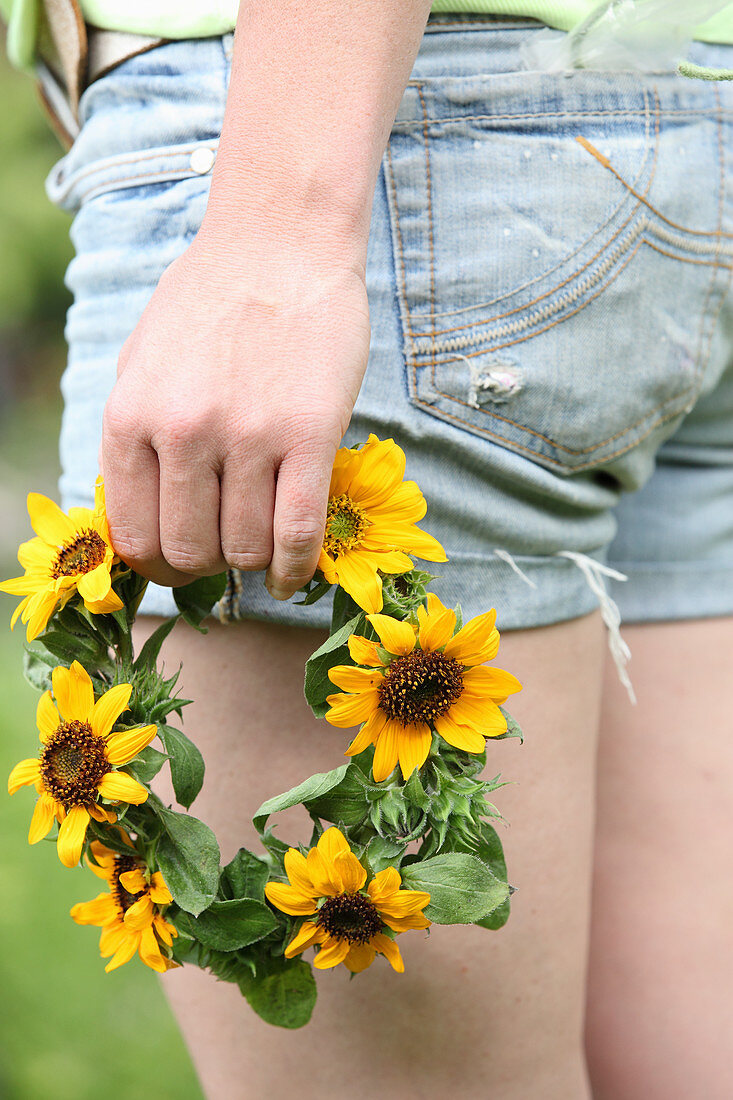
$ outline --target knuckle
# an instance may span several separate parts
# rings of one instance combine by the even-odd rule
[[[278,531],[278,541],[281,552],[286,558],[299,564],[313,557],[322,543],[324,528],[323,524],[309,517],[299,522],[291,521],[281,526]]]
[[[117,402],[110,398],[105,406],[103,414],[103,431],[106,439],[128,439],[132,437],[139,425],[139,419],[134,416],[129,406],[125,403]]]
[[[265,569],[269,566],[272,556],[270,549],[232,549],[224,548],[223,555],[229,567],[242,571],[260,571]]]
[[[218,557],[205,549],[189,544],[166,543],[163,547],[163,556],[171,567],[181,572],[202,575],[207,575],[221,571],[221,563]]]
[[[110,531],[113,547],[118,556],[128,563],[140,562],[145,563],[153,560],[159,555],[159,549],[157,544],[150,535],[139,530],[110,523]]]
[[[199,444],[210,438],[211,430],[210,416],[205,409],[189,408],[175,415],[168,415],[156,429],[153,444],[157,450],[161,449],[170,451],[185,450],[193,444]]]

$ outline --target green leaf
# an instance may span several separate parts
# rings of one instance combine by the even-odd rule
[[[216,900],[197,917],[184,914],[175,919],[183,931],[193,936],[207,947],[222,951],[233,951],[261,940],[278,926],[278,921],[271,909],[264,903],[256,900],[239,898],[231,900]]]
[[[46,650],[64,664],[70,665],[75,659],[84,665],[92,664],[96,666],[98,659],[107,655],[87,637],[69,634],[64,631],[47,630],[40,641]]]
[[[168,725],[160,724],[158,728],[160,737],[169,756],[172,783],[177,801],[186,808],[190,807],[200,791],[204,780],[205,766],[202,755],[194,743],[180,731]]]
[[[133,666],[136,671],[145,667],[154,668],[163,643],[179,620],[181,616],[176,615],[161,624],[149,637],[144,644]]]
[[[475,856],[463,853],[447,853],[403,867],[402,874],[404,885],[409,888],[427,891],[431,896],[431,901],[424,913],[437,924],[466,924],[476,922],[505,902],[509,895],[509,889],[506,883],[501,881]]]
[[[481,843],[477,852],[478,857],[485,863],[502,882],[507,882],[507,869],[501,840],[496,830],[487,822],[481,822]],[[507,900],[486,916],[475,922],[482,927],[491,930],[497,930],[507,923],[510,913],[510,898],[507,896]]]
[[[335,693],[339,690],[328,677],[328,670],[333,666],[345,663],[352,663],[348,649],[347,642],[350,635],[362,629],[366,621],[364,612],[360,612],[329,637],[323,645],[313,653],[306,663],[304,689],[305,697],[316,717],[322,718],[328,709],[327,696]]]
[[[347,623],[362,612],[362,610],[353,598],[340,586],[336,585],[334,588],[334,594],[332,608],[332,619],[330,629],[331,636],[339,630]]]
[[[375,874],[384,869],[391,866],[398,868],[405,850],[406,844],[376,835],[369,843],[366,850],[366,856],[370,866]]]
[[[420,780],[418,771],[414,770],[411,774],[404,788],[404,795],[405,801],[414,805],[424,812],[428,812],[431,807],[431,801],[430,796],[426,793]]]
[[[156,854],[161,873],[174,899],[181,909],[196,916],[209,906],[215,897],[218,885],[220,853],[216,838],[211,829],[196,818],[167,809],[155,796],[150,796],[148,804],[158,817],[163,827],[163,832],[158,843]]]
[[[52,656],[39,648],[31,648],[26,646],[23,659],[23,674],[28,683],[37,690],[43,692],[51,688],[51,672],[57,662]]]
[[[272,1025],[293,1029],[304,1026],[310,1020],[317,996],[316,985],[310,965],[300,959],[289,960],[279,956],[258,962],[256,976],[245,975],[240,981],[240,988],[252,1009],[263,1019]]]
[[[139,752],[133,761],[127,767],[141,783],[147,784],[155,777],[168,759],[166,754],[162,753],[151,746],[147,746]]]
[[[507,730],[497,738],[492,738],[492,740],[497,740],[512,737],[518,737],[523,744],[523,735],[522,730],[518,723],[504,707],[498,707],[506,719],[507,723]]]
[[[231,862],[221,871],[220,890],[228,896],[234,899],[243,898],[262,900],[264,896],[264,886],[269,876],[269,869],[265,862],[243,847],[237,853]]]
[[[365,792],[366,785],[362,771],[353,764],[347,764],[343,779],[334,787],[320,796],[303,800],[308,812],[326,821],[348,827],[362,822],[368,814],[369,808]]]
[[[172,589],[175,602],[184,620],[202,633],[207,633],[209,628],[203,628],[200,624],[223,595],[226,585],[226,572],[215,576],[199,578],[190,584]]]
[[[323,579],[317,582],[314,578],[298,590],[305,595],[304,600],[294,601],[294,606],[309,606],[327,594],[331,587],[331,584]]]
[[[346,764],[326,773],[320,773],[313,775],[297,786],[278,796],[273,797],[262,804],[254,816],[253,823],[260,834],[264,833],[268,816],[302,803],[313,802],[321,798],[340,784],[344,777],[350,765]]]

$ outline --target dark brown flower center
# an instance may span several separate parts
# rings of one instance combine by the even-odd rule
[[[74,576],[90,572],[104,561],[107,545],[100,535],[92,529],[87,528],[81,531],[71,543],[65,545],[59,552],[52,570],[52,576],[56,578],[63,576]]]
[[[114,868],[111,883],[111,894],[122,918],[127,911],[142,896],[128,892],[120,881],[120,876],[125,873],[136,869],[141,866],[133,856],[119,855],[114,858]]]
[[[336,557],[359,544],[365,532],[371,524],[361,508],[346,493],[328,500],[327,515],[323,546],[324,550]]]
[[[45,745],[40,758],[40,774],[45,790],[67,809],[77,805],[87,805],[97,799],[97,785],[110,768],[105,749],[105,740],[95,735],[88,723],[74,720],[60,725]]]
[[[454,659],[439,651],[427,652],[416,650],[392,661],[379,688],[379,706],[390,719],[394,719],[405,725],[416,723],[429,723],[446,713],[462,694],[464,666]]]
[[[382,929],[382,921],[374,905],[369,898],[360,893],[328,897],[319,911],[316,923],[334,938],[347,941],[351,944],[365,944]]]

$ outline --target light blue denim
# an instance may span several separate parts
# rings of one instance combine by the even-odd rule
[[[418,481],[430,505],[423,525],[445,545],[450,561],[434,568],[440,598],[472,615],[496,605],[501,628],[530,628],[586,614],[599,603],[599,564],[624,572],[628,581],[608,581],[624,620],[645,621],[733,614],[733,303],[729,291],[733,258],[732,215],[733,85],[693,82],[671,73],[645,75],[584,72],[562,75],[523,71],[519,52],[539,23],[478,20],[429,24],[397,117],[376,187],[367,271],[373,333],[369,365],[346,441],[353,444],[372,432],[395,439],[407,453],[407,475]],[[75,215],[71,232],[76,251],[66,279],[75,299],[68,316],[69,363],[62,382],[65,405],[61,440],[63,505],[91,503],[103,406],[115,380],[117,357],[166,267],[192,242],[204,214],[211,177],[205,153],[218,147],[234,36],[169,43],[131,59],[91,85],[81,99],[81,135],[46,180],[50,199]],[[258,573],[232,577],[221,615],[321,626],[328,622],[327,600],[307,609],[273,601]],[[691,58],[707,66],[733,68],[733,47],[695,45]],[[169,590],[150,588],[143,610],[167,614],[174,608]]]

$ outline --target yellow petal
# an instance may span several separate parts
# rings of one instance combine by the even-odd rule
[[[22,621],[27,623],[26,637],[28,641],[32,641],[46,629],[47,625],[59,602],[56,596],[51,592],[40,592],[30,598],[24,609],[22,616]]]
[[[135,758],[142,750],[150,744],[157,734],[157,727],[153,725],[115,732],[109,735],[107,742],[107,756],[110,764],[115,765],[126,764]]]
[[[320,947],[313,963],[314,967],[318,969],[326,969],[336,966],[343,961],[348,953],[350,945],[347,940],[335,940],[330,937],[325,942],[324,946]]]
[[[326,697],[331,709],[325,715],[326,720],[331,724],[340,728],[348,728],[366,721],[379,706],[379,694],[375,688],[357,695],[337,694]]]
[[[40,767],[38,758],[28,758],[15,765],[10,774],[8,781],[8,793],[12,795],[23,786],[34,784],[39,779],[40,773]]]
[[[398,918],[394,918],[386,914],[382,913],[382,919],[384,924],[395,932],[400,933],[411,930],[428,928],[431,924],[430,920],[421,913],[410,914],[404,917]]]
[[[452,716],[452,711],[436,718],[434,724],[436,731],[446,742],[456,748],[472,753],[482,753],[486,746],[485,738],[478,730],[472,727],[462,726],[457,723]]]
[[[29,844],[34,844],[45,838],[54,823],[55,813],[55,801],[43,792],[37,800],[32,817],[28,837]]]
[[[430,534],[411,524],[397,523],[386,519],[377,521],[364,537],[364,548],[375,549],[380,546],[397,549],[425,560],[436,562],[444,562],[448,560],[443,546]]]
[[[430,903],[430,894],[424,891],[408,890],[399,890],[391,892],[388,896],[382,898],[377,905],[381,916],[401,919],[418,914]]]
[[[367,510],[368,518],[374,523],[382,519],[404,523],[413,524],[423,519],[427,511],[427,504],[425,498],[415,481],[404,481],[394,489],[387,500],[378,505],[371,505]]]
[[[388,867],[377,873],[367,887],[367,891],[372,901],[379,907],[383,901],[400,888],[402,879],[399,872],[393,867]]]
[[[370,942],[377,952],[385,956],[394,970],[399,973],[404,972],[404,964],[397,944],[383,933],[377,933],[372,938]]]
[[[376,614],[367,616],[368,620],[378,635],[381,643],[385,650],[394,655],[404,655],[412,652],[415,647],[416,639],[415,628],[407,622],[397,620],[386,615]]]
[[[419,644],[423,651],[435,651],[445,646],[452,636],[455,628],[456,620],[455,612],[442,606],[436,608],[435,601],[439,602],[436,596],[432,602],[433,607],[428,606],[428,610],[422,607],[418,608],[419,634]],[[429,597],[435,595],[430,592]]]
[[[324,831],[317,843],[317,849],[321,856],[330,861],[334,861],[337,855],[342,854],[349,853],[351,850],[347,840],[337,827],[333,826]]]
[[[37,537],[20,544],[18,551],[18,561],[25,570],[44,575],[49,578],[57,557],[58,552],[55,546],[50,546],[42,539]]]
[[[44,743],[55,733],[61,723],[61,719],[52,701],[51,691],[49,690],[42,694],[37,705],[36,720],[40,736],[40,740]]]
[[[402,728],[398,723],[392,720],[388,720],[378,738],[372,768],[374,780],[378,782],[387,778],[397,765],[398,759],[399,734]]]
[[[350,655],[356,664],[372,667],[381,666],[382,663],[377,653],[376,643],[356,635],[350,635],[347,643]]]
[[[108,893],[102,893],[91,901],[74,905],[69,912],[72,918],[78,925],[89,925],[102,926],[115,919],[117,912],[113,897]]]
[[[87,829],[90,819],[90,815],[84,807],[74,806],[69,811],[60,827],[57,842],[57,850],[60,861],[67,867],[74,867],[79,863]]]
[[[518,679],[510,673],[502,669],[483,665],[469,668],[464,675],[464,686],[469,694],[487,695],[499,702],[505,701],[508,695],[520,691],[522,686]]]
[[[129,700],[133,687],[129,684],[119,684],[106,691],[97,701],[94,705],[91,717],[91,724],[93,731],[97,736],[104,737],[108,734],[121,714],[128,708]]]
[[[130,894],[137,894],[147,890],[147,883],[142,870],[138,867],[119,875],[119,882],[126,891]]]
[[[329,678],[341,691],[359,693],[378,686],[383,681],[383,672],[340,665],[331,667],[328,671]]]
[[[141,932],[138,950],[140,957],[145,965],[157,972],[162,973],[168,969],[167,960],[162,956],[159,944],[152,927],[147,927]]]
[[[350,756],[357,755],[362,752],[370,745],[376,742],[378,737],[388,720],[386,715],[381,710],[377,710],[369,717],[344,754]]]
[[[352,944],[344,962],[345,966],[353,973],[359,973],[369,967],[376,956],[375,949],[369,943],[365,944]]]
[[[355,894],[362,888],[366,879],[366,870],[352,852],[343,852],[336,856],[334,862],[343,884],[344,893]]]
[[[317,895],[307,869],[307,863],[305,857],[297,849],[289,848],[284,857],[284,863],[285,871],[291,884],[302,896],[315,898]]]
[[[38,591],[45,586],[41,581],[32,581],[26,576],[13,578],[0,582],[0,591],[13,595],[24,595],[33,593]]]
[[[44,495],[37,493],[29,493],[27,500],[28,510],[32,526],[36,533],[48,543],[54,546],[59,546],[74,539],[77,533],[74,525],[66,514],[61,511],[57,504]]]
[[[340,875],[332,860],[325,858],[318,849],[314,848],[308,852],[307,861],[308,874],[313,882],[318,897],[330,897],[335,896],[343,892],[343,886]]]
[[[398,487],[404,478],[406,463],[404,451],[391,439],[379,441],[375,436],[373,442],[368,442],[356,453],[358,461],[354,462],[352,475],[347,488],[349,495],[363,507],[375,506],[387,500]]]
[[[313,923],[306,920],[288,945],[284,952],[285,958],[291,958],[305,950],[315,943],[320,943],[325,937],[323,930]]]
[[[149,926],[152,922],[154,914],[154,907],[150,897],[146,894],[127,909],[123,918],[126,926],[134,931],[140,931]]]
[[[100,782],[97,788],[102,796],[112,801],[122,801],[135,805],[145,802],[148,797],[148,791],[136,780],[124,772],[117,771],[107,773]]]
[[[495,702],[488,698],[476,698],[464,692],[459,700],[452,705],[448,713],[451,719],[458,725],[474,728],[485,737],[501,735],[507,728],[506,720]]]
[[[172,896],[160,872],[155,872],[151,878],[149,889],[149,893],[152,901],[158,905],[169,905],[172,901]]]
[[[286,884],[270,882],[265,885],[265,894],[269,902],[277,908],[291,915],[307,915],[315,913],[317,908],[313,897],[305,895],[294,887]]]
[[[488,612],[473,618],[461,628],[447,644],[444,651],[447,656],[453,657],[465,665],[475,665],[491,659],[495,656],[499,646],[499,633],[495,628],[496,610],[492,609]]]
[[[65,721],[77,720],[83,722],[90,722],[94,704],[94,700],[92,683],[88,674],[78,661],[74,661],[69,669],[59,666],[54,669],[52,675],[53,692],[59,712]]]
[[[129,936],[123,939],[121,944],[105,968],[105,972],[110,972],[129,961],[137,951],[141,934],[130,931]]]
[[[78,590],[85,601],[98,602],[104,600],[110,591],[111,583],[109,567],[103,563],[79,577],[77,583]]]
[[[102,601],[93,601],[85,600],[85,607],[93,614],[105,614],[120,610],[124,607],[124,603],[114,590],[112,588]]]
[[[426,724],[412,724],[405,727],[399,737],[398,746],[399,761],[403,777],[406,781],[414,770],[421,768],[427,758],[431,743],[431,734],[430,727]]]
[[[355,550],[347,552],[339,556],[336,562],[336,571],[339,585],[350,595],[361,608],[368,612],[380,612],[383,605],[382,582],[374,566]]]

